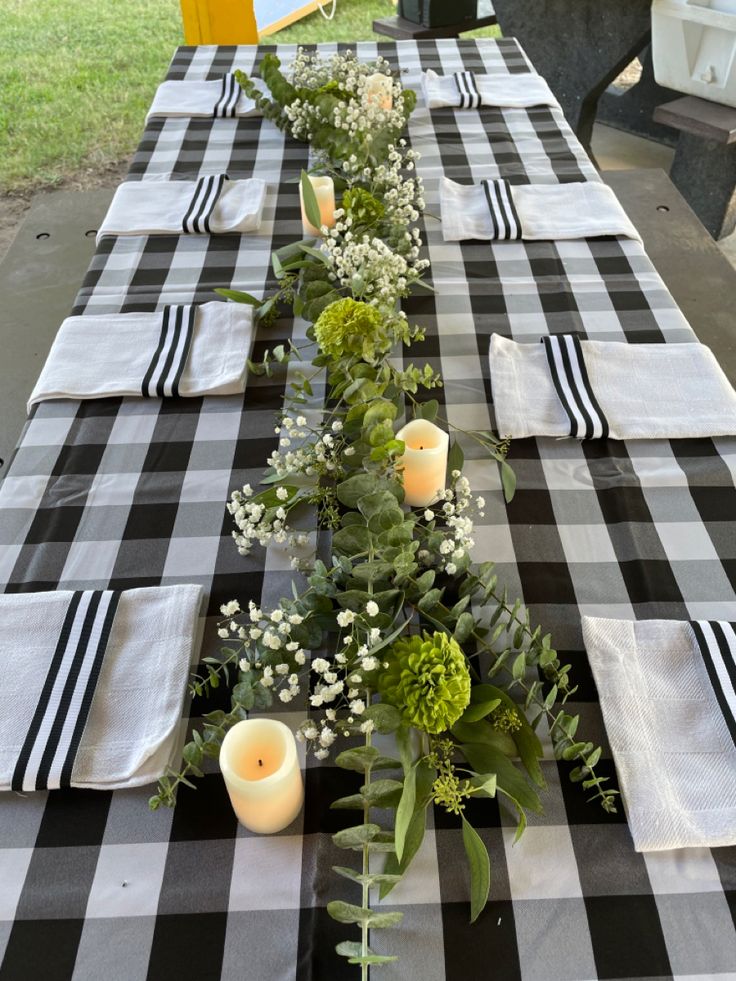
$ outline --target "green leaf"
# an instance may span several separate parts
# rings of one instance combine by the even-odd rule
[[[405,774],[402,793],[397,810],[395,824],[395,844],[397,857],[400,863],[403,855],[405,840],[415,810],[416,798],[416,764],[409,767]]]
[[[502,752],[486,744],[463,744],[459,748],[472,768],[479,773],[495,773],[497,777],[497,791],[504,794],[525,808],[535,813],[541,813],[543,809],[540,799],[533,787],[529,784],[523,774]]]
[[[501,702],[505,708],[516,711],[520,724],[520,728],[510,733],[511,738],[513,739],[525,768],[534,782],[542,789],[546,789],[546,782],[539,763],[544,754],[540,740],[529,724],[520,706],[515,703],[506,692],[493,686],[488,686]]]
[[[462,721],[467,723],[479,721],[496,709],[502,700],[496,696],[495,691],[492,686],[484,684],[473,685],[471,691],[470,704],[466,709],[462,716]]]
[[[417,602],[417,609],[422,612],[430,612],[440,601],[444,590],[437,588],[432,588]]]
[[[462,644],[469,638],[473,631],[475,626],[475,619],[472,614],[468,612],[464,612],[459,617],[456,624],[453,636],[458,643]]]
[[[516,476],[514,470],[505,460],[501,462],[500,469],[501,479],[506,502],[511,502],[515,494],[516,486]]]
[[[470,881],[471,923],[475,922],[484,908],[488,899],[490,887],[490,861],[485,844],[463,815],[462,820],[462,826],[463,842],[468,860],[470,875]]]
[[[524,652],[521,652],[515,659],[512,666],[512,676],[516,681],[520,681],[524,678],[526,670],[526,656]]]
[[[301,173],[300,184],[305,215],[310,224],[316,229],[320,229],[322,224],[322,220],[318,201],[314,189],[307,172],[303,170]]]
[[[214,292],[234,302],[242,303],[254,306],[261,306],[263,300],[243,291],[221,288],[216,288]]]
[[[369,766],[372,770],[391,769],[398,769],[402,766],[399,760],[382,755],[375,747],[363,746],[345,750],[336,757],[335,764],[344,769],[365,773]]]
[[[417,404],[415,407],[415,411],[416,417],[432,422],[434,422],[439,409],[439,402],[435,398],[426,402]]]
[[[376,885],[389,884],[393,885],[400,880],[401,876],[382,873],[369,873],[365,874],[354,868],[338,866],[332,866],[334,872],[343,877],[355,882],[368,885],[370,889]]]
[[[384,778],[371,781],[371,783],[361,787],[361,796],[371,807],[382,808],[393,808],[397,806],[403,789],[403,784],[399,780]]]
[[[375,964],[380,965],[398,960],[397,956],[381,955],[374,954],[369,948],[367,954],[363,954],[362,946],[360,942],[356,941],[343,941],[336,946],[336,952],[344,957],[349,958],[348,963],[358,965],[364,964],[369,965]]]
[[[332,837],[333,842],[339,847],[355,850],[360,848],[374,839],[381,831],[380,826],[372,823],[366,823],[338,831]]]
[[[458,470],[462,471],[464,464],[464,454],[462,449],[457,440],[453,440],[448,454],[447,469],[448,479],[454,470]]]
[[[401,724],[401,714],[399,710],[392,705],[384,702],[377,702],[366,709],[363,715],[363,718],[372,720],[377,731],[382,734],[387,734],[395,732]]]

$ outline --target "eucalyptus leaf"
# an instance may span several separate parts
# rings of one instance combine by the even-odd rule
[[[485,907],[490,889],[490,861],[486,847],[483,841],[462,814],[462,830],[463,842],[468,861],[470,876],[471,923],[475,922]]]
[[[310,224],[317,229],[321,229],[322,221],[319,205],[314,188],[306,171],[302,171],[300,180],[302,201],[306,217]]]

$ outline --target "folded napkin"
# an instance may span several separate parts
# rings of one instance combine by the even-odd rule
[[[229,181],[225,174],[203,176],[196,181],[125,181],[118,187],[97,235],[97,244],[106,236],[241,233],[259,229],[266,193],[266,184],[258,178]]]
[[[583,638],[598,689],[607,735],[612,749],[636,851],[648,851],[694,847],[718,847],[736,844],[736,637],[733,624],[721,622],[627,621],[583,617]]]
[[[245,305],[214,301],[198,306],[168,306],[156,313],[137,313],[69,317],[62,323],[27,406],[49,399],[62,398],[83,399],[128,396],[158,397],[238,394],[243,391],[253,336],[252,308]]]
[[[169,763],[177,742],[185,689],[196,641],[202,590],[194,584],[123,591],[67,591],[0,595],[0,656],[4,679],[0,691],[0,790],[56,789],[70,786],[104,790],[136,786],[157,780]]]
[[[586,238],[602,236],[622,236],[640,240],[637,232],[609,187],[597,181],[550,185],[510,185],[507,180],[486,180],[476,185],[461,185],[443,176],[440,189],[442,230],[444,241],[475,240],[556,240]]]
[[[477,74],[471,71],[463,71],[448,75],[439,75],[430,69],[422,74],[422,88],[426,104],[431,109],[446,107],[465,109],[483,106],[506,108],[526,108],[539,105],[560,106],[544,78],[535,73],[510,74],[505,72],[486,74]]]
[[[227,73],[220,80],[206,81],[166,81],[159,85],[147,116],[147,121],[155,117],[183,117],[228,118],[251,116],[260,114],[254,101],[246,96],[232,73]],[[259,80],[255,80],[255,84],[263,91],[266,86]]]
[[[543,338],[543,344],[518,343],[493,334],[490,347],[490,369],[496,425],[500,434],[521,438],[532,436],[633,439],[708,437],[736,434],[736,394],[709,348],[698,343],[668,344],[631,344],[620,342],[580,341],[571,334]]]

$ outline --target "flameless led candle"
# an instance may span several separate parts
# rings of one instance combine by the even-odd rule
[[[449,435],[429,421],[421,419],[415,419],[403,427],[397,434],[397,439],[404,441],[405,449],[402,459],[405,502],[413,507],[425,507],[436,502],[445,486],[449,441]]]
[[[297,754],[295,738],[290,730],[284,723],[273,719],[257,718],[239,722],[226,733],[221,747],[219,761],[233,808],[240,822],[251,831],[265,834],[277,832],[288,826],[301,810],[304,797],[303,781]]]
[[[336,221],[335,216],[335,194],[333,178],[326,176],[309,176],[309,180],[313,188],[319,208],[321,224],[330,228],[334,227]],[[309,222],[306,215],[304,204],[301,182],[299,189],[303,229],[305,235],[318,236],[321,232]]]
[[[378,72],[368,77],[366,81],[365,94],[366,101],[374,103],[377,107],[383,110],[391,110],[393,103],[393,81],[391,76]]]

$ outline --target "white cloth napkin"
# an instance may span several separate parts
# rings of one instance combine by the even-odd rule
[[[691,624],[667,620],[627,621],[583,617],[583,638],[600,697],[601,708],[616,766],[636,851],[648,851],[694,847],[718,847],[736,844],[736,749]]]
[[[503,72],[486,74],[461,72],[449,75],[440,75],[430,69],[422,74],[422,89],[427,106],[431,109],[446,107],[465,108],[474,108],[478,105],[503,108],[527,108],[539,105],[560,106],[545,79],[535,73],[524,73],[514,74]]]
[[[146,121],[156,117],[196,117],[212,118],[221,101],[223,85],[221,80],[203,81],[172,80],[161,83],[157,89],[147,116]],[[231,115],[238,117],[256,116],[260,114],[254,101],[246,96],[238,85],[239,93],[234,101],[234,111]],[[259,90],[265,93],[267,88],[261,79],[253,80]]]
[[[620,342],[581,341],[581,345],[590,385],[608,422],[611,437],[619,439],[689,438],[736,434],[736,395],[709,348],[697,343],[669,344],[631,344]],[[490,372],[496,423],[499,433],[519,438],[531,436],[570,436],[570,421],[556,390],[545,350],[541,343],[518,343],[493,334],[490,347]]]
[[[116,191],[108,211],[97,234],[97,244],[106,236],[161,235],[183,234],[183,223],[199,185],[199,181],[163,181],[146,180],[123,182]],[[255,231],[260,227],[267,186],[261,179],[253,179],[225,181],[210,214],[211,234],[242,233]]]
[[[99,789],[133,787],[155,781],[165,770],[177,745],[187,678],[196,648],[202,591],[197,584],[127,590],[121,594],[90,710],[72,770],[71,786]],[[0,595],[0,657],[4,679],[0,689],[0,790],[8,790],[42,692],[73,595],[70,591]]]
[[[143,395],[143,384],[148,373],[150,386],[145,395],[157,397],[157,383],[161,383],[161,395],[173,395],[172,382],[181,368],[177,391],[180,396],[226,395],[244,392],[247,368],[253,337],[252,307],[242,304],[214,301],[190,308],[193,312],[191,340],[187,354],[177,343],[171,327],[164,337],[164,312],[69,317],[62,323],[27,407],[43,400],[60,398],[84,399]],[[166,351],[172,351],[172,358],[167,360]]]
[[[554,185],[511,185],[505,180],[493,180],[474,185],[461,185],[443,176],[440,188],[442,229],[444,241],[479,240],[559,240],[611,236],[623,236],[640,241],[639,236],[611,189],[599,181],[588,181]]]

